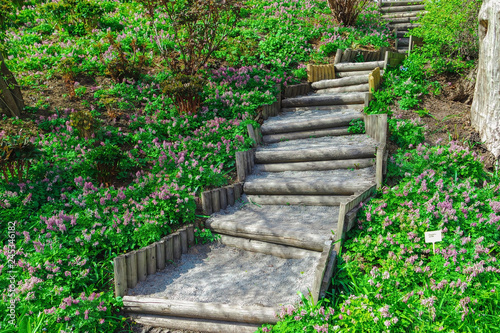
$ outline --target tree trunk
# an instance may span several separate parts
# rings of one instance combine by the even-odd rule
[[[10,70],[6,67],[3,56],[0,52],[0,113],[10,114],[14,117],[19,117],[24,107],[24,103],[22,93],[16,80],[14,76]]]

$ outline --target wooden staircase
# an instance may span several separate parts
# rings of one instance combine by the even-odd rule
[[[246,252],[259,253],[263,261],[270,256],[284,259],[283,265],[305,270],[311,267],[297,267],[307,260],[314,263],[315,277],[304,282],[310,298],[315,300],[325,295],[331,281],[337,253],[346,232],[354,226],[356,213],[361,203],[373,194],[382,177],[387,133],[387,115],[365,115],[362,111],[369,98],[370,74],[385,66],[383,60],[363,63],[340,63],[335,65],[335,76],[310,83],[288,88],[281,103],[281,111],[277,116],[269,117],[261,127],[261,135],[249,134],[263,144],[248,152],[238,152],[236,158],[239,180],[245,183],[242,201],[227,209],[214,214],[207,220],[206,226],[221,236],[221,244]],[[241,306],[211,302],[194,302],[174,300],[142,295],[146,297],[124,296],[124,311],[130,314],[136,322],[151,326],[212,332],[253,332],[260,324],[277,322],[273,314],[284,301],[276,298],[272,304]],[[354,120],[365,120],[367,134],[352,134],[348,132],[349,123]],[[218,283],[217,276],[207,274],[206,279]],[[240,279],[235,271],[234,282]],[[268,278],[272,284],[273,275]]]
[[[406,53],[412,49],[414,43],[419,43],[421,41],[411,36],[408,38],[407,33],[412,29],[420,26],[418,22],[420,16],[425,15],[425,7],[423,1],[399,1],[379,1],[380,10],[382,14],[382,18],[387,21],[389,26],[393,31],[396,38],[396,48],[399,53]]]

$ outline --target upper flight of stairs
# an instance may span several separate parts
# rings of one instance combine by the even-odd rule
[[[410,37],[406,37],[408,31],[419,26],[417,22],[421,15],[425,14],[425,7],[422,1],[385,1],[379,2],[380,6],[380,10],[382,14],[382,18],[388,22],[388,25],[394,33],[396,37],[396,47],[398,52],[403,53],[408,52],[411,42]]]

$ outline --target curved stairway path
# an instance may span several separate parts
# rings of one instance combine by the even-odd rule
[[[396,48],[399,53],[404,53],[411,51],[414,38],[406,36],[408,31],[421,25],[417,22],[420,16],[425,14],[425,7],[423,1],[400,1],[396,0],[394,1],[387,1],[379,2],[379,8],[383,18],[388,22],[388,25],[394,33],[396,38]]]
[[[312,92],[283,99],[280,114],[265,121],[261,128],[263,144],[255,149],[252,154],[253,170],[245,175],[244,194],[240,203],[212,215],[205,224],[220,236],[222,245],[212,246],[203,258],[181,260],[168,274],[161,272],[141,283],[124,297],[124,311],[132,316],[136,322],[151,326],[211,332],[252,332],[262,324],[277,322],[274,314],[281,306],[299,301],[298,290],[315,300],[324,295],[329,286],[341,238],[354,224],[355,216],[361,202],[374,193],[381,156],[377,156],[378,149],[385,144],[366,134],[351,134],[347,131],[350,121],[358,119],[368,119],[362,112],[368,91],[368,76],[365,71],[379,67],[381,62],[340,65],[358,72],[344,77],[312,83]],[[210,253],[223,256],[226,260],[221,264]]]

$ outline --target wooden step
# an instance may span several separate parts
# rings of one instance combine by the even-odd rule
[[[163,316],[159,315],[137,314],[130,314],[130,317],[137,323],[148,326],[159,327],[177,330],[182,330],[197,331],[207,333],[253,333],[262,325],[254,324],[249,324],[233,322],[208,320],[202,319],[194,319],[179,317]]]
[[[404,12],[394,13],[382,15],[382,19],[389,20],[393,18],[410,17],[414,17],[420,15],[424,15],[428,12],[426,11],[421,11],[417,12],[413,11],[411,12]]]
[[[314,96],[317,95],[332,94],[336,93],[357,92],[369,92],[369,84],[367,83],[365,84],[354,85],[348,86],[331,88],[323,89],[316,90],[313,94],[310,95]]]
[[[388,24],[389,28],[403,31],[407,31],[411,29],[417,28],[417,27],[421,26],[421,24],[415,23],[397,23],[395,24]]]
[[[364,104],[365,98],[366,93],[356,92],[358,93],[341,93],[332,95],[318,96],[305,96],[293,98],[286,99],[282,101],[282,107],[287,108],[287,107],[322,106],[338,105],[359,104]]]
[[[297,114],[293,113],[287,115],[278,121],[270,121],[261,126],[261,130],[263,135],[294,132],[299,132],[323,129],[328,129],[336,127],[341,127],[348,126],[351,121],[357,119],[362,119],[362,114],[358,112],[352,112],[354,113],[324,115],[307,120],[302,117],[298,117]]]
[[[353,196],[347,196],[317,195],[249,195],[248,198],[249,201],[260,205],[293,205],[316,206],[338,206],[346,201]]]
[[[324,179],[316,178],[311,178],[309,179],[303,179],[299,180],[295,179],[281,180],[270,180],[256,181],[258,180],[247,181],[244,185],[244,190],[247,195],[352,195],[363,190],[373,184],[373,181],[362,179],[334,179],[326,181]]]
[[[265,135],[263,137],[263,141],[268,144],[273,143],[285,141],[312,138],[318,138],[328,136],[336,136],[349,135],[348,126],[343,126],[345,127],[340,127],[324,129],[315,130],[284,133]]]
[[[345,78],[355,76],[365,75],[367,76],[373,71],[371,70],[368,70],[364,71],[360,71],[342,72],[336,72],[335,74],[337,78]],[[381,75],[383,75],[384,71],[382,69],[381,71]],[[379,67],[382,68],[384,67]]]
[[[363,110],[364,108],[364,104],[349,104],[345,105],[341,105],[323,106],[312,106],[294,107],[290,107],[282,108],[281,111],[284,112],[301,112],[318,111],[339,110],[346,110],[350,109],[355,110]]]
[[[154,297],[132,296],[123,296],[123,310],[130,314],[135,313],[175,317],[181,317],[193,319],[201,319],[230,322],[235,322],[255,324],[268,323],[277,323],[275,315],[277,309],[271,307],[243,306],[215,303],[202,303],[189,301],[171,300],[163,298]]]
[[[368,83],[368,74],[364,75],[358,75],[342,78],[327,80],[323,80],[311,83],[311,87],[314,89],[323,89],[340,87],[356,85]]]
[[[384,65],[384,61],[372,61],[374,62],[370,62],[348,63],[339,63],[335,64],[335,72],[342,72],[363,71],[372,70],[378,67],[382,69]]]
[[[423,1],[384,1],[381,6],[382,8],[391,7],[404,6],[423,5]]]
[[[285,150],[267,149],[257,150],[255,154],[255,163],[260,164],[282,163],[301,162],[320,161],[353,159],[366,158],[374,158],[376,149],[374,146],[365,146],[340,146],[317,148],[290,150]]]
[[[298,259],[303,258],[311,253],[311,251],[304,249],[291,246],[277,244],[251,239],[239,237],[224,235],[220,235],[220,242],[225,245],[238,248],[247,251],[266,254],[285,259]]]
[[[396,37],[399,38],[408,38],[410,37],[406,37],[406,33],[407,35],[408,31],[400,31],[398,30],[396,34]]]
[[[356,169],[369,167],[376,164],[374,158],[363,158],[361,159],[330,160],[328,161],[316,161],[304,162],[284,163],[262,164],[255,164],[255,172],[274,172],[297,171],[316,171],[327,170],[348,169],[352,168]]]
[[[412,12],[425,10],[425,6],[423,5],[414,5],[410,6],[401,6],[383,7],[379,9],[382,13],[386,13],[405,12]]]
[[[408,17],[404,17],[387,19],[389,22],[389,26],[399,23],[409,23],[417,21],[421,18],[420,17],[414,16],[410,16]]]
[[[332,231],[337,229],[338,216],[339,208],[334,206],[323,207],[313,206],[259,206],[247,202],[241,209],[227,214],[214,216],[206,221],[206,226],[220,234],[249,239],[257,240],[263,242],[289,246],[319,252],[323,251],[325,242],[332,239]]]

